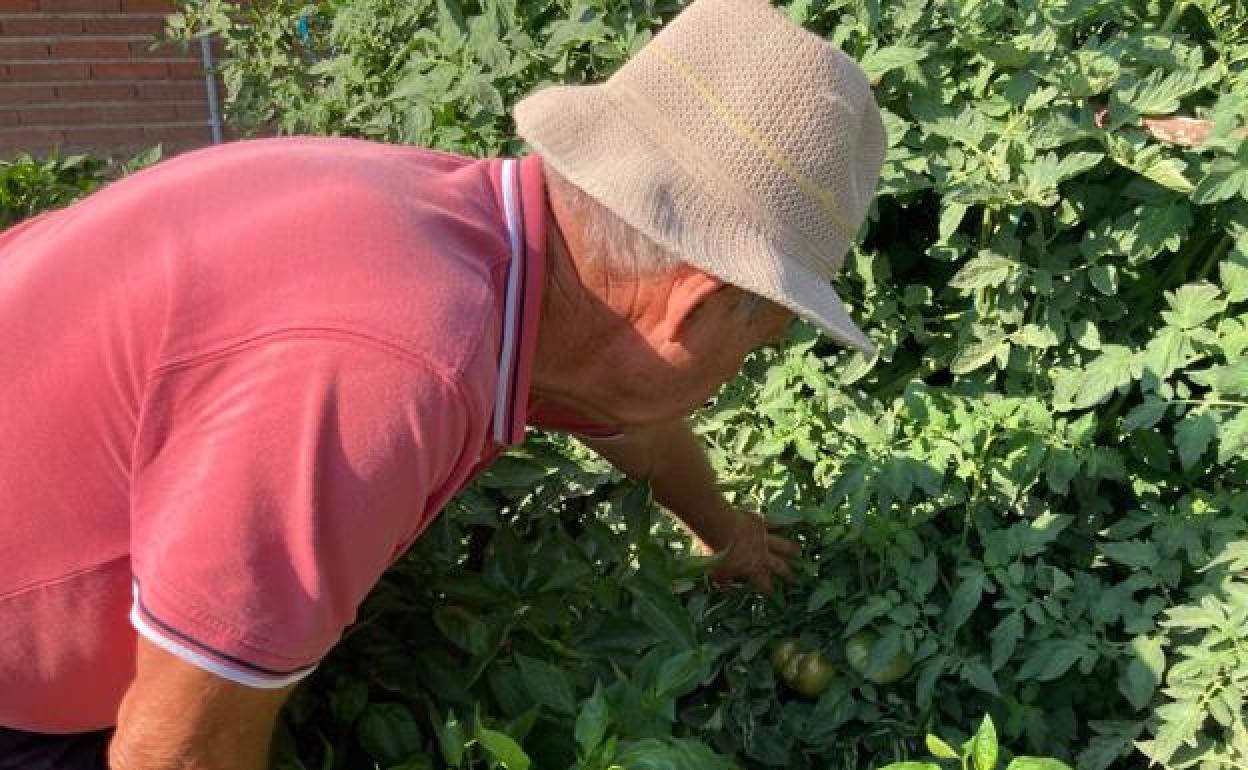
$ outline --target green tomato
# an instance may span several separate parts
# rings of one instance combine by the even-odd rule
[[[845,654],[850,667],[865,678],[876,684],[892,684],[902,679],[910,672],[913,662],[912,658],[904,652],[899,652],[871,675],[867,675],[867,663],[873,646],[878,640],[878,636],[870,631],[861,631],[845,642]]]
[[[770,658],[773,669],[776,673],[782,673],[791,658],[798,654],[798,640],[792,637],[783,639],[773,648]]]
[[[829,686],[837,673],[836,668],[818,652],[809,652],[799,657],[796,676],[792,684],[797,691],[808,698],[818,698]]]
[[[868,678],[875,683],[885,685],[894,683],[905,677],[911,670],[913,661],[911,657],[904,652],[900,652],[873,676]]]
[[[878,637],[873,632],[863,630],[846,640],[844,649],[847,661],[852,669],[860,675],[864,673],[871,649]]]
[[[791,686],[796,686],[795,684],[799,675],[799,667],[801,662],[805,655],[804,653],[799,653],[791,656],[785,664],[780,676]]]

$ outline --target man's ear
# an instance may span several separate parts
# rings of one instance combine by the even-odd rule
[[[690,267],[682,266],[675,270],[671,279],[673,288],[669,294],[665,316],[659,328],[665,340],[675,340],[681,333],[694,312],[718,292],[729,285],[714,276]]]

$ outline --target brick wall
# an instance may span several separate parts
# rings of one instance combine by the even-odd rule
[[[162,142],[166,156],[211,143],[210,115],[198,45],[190,47],[185,54],[172,47],[149,51],[155,33],[163,28],[164,15],[174,10],[171,0],[0,0],[0,159],[23,151],[43,156],[53,145],[64,153],[87,152],[103,155],[128,155]]]

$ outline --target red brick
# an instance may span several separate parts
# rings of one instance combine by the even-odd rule
[[[206,99],[206,87],[202,79],[197,82],[190,81],[174,82],[153,82],[136,84],[138,98],[142,100],[161,101],[170,101],[194,99]]]
[[[99,107],[92,105],[65,106],[56,105],[54,106],[21,109],[21,124],[31,126],[65,127],[70,124],[92,124],[100,122]]]
[[[36,0],[0,0],[0,12],[29,12],[37,10]]]
[[[24,150],[14,147],[10,147],[0,144],[0,159],[7,160],[15,158],[18,154]],[[36,158],[43,158],[51,155],[47,149],[43,149],[32,153]],[[66,153],[62,145],[59,156],[64,157],[71,153]]]
[[[115,143],[67,143],[62,146],[61,151],[63,155],[84,153],[101,158],[128,159],[142,151],[150,148],[146,145],[136,142],[132,142],[119,144]],[[163,157],[168,157],[169,153],[165,152]]]
[[[55,40],[50,44],[50,57],[64,59],[91,59],[95,58],[114,59],[118,58],[128,59],[131,53],[130,42],[123,40],[115,40],[83,38],[85,39],[63,39]]]
[[[170,104],[136,103],[137,104],[109,106],[106,111],[106,118],[111,122],[120,122],[124,120],[128,122],[174,122],[179,120],[176,105]]]
[[[21,110],[21,122],[25,125],[40,125],[68,127],[75,125],[120,124],[133,124],[151,121],[172,121],[176,119],[176,107],[171,104],[137,104],[99,104],[61,105],[45,107],[32,107]]]
[[[61,145],[60,151],[63,156],[72,154],[83,153],[100,158],[128,158],[136,153],[130,149],[136,144],[119,144],[115,141],[96,142],[90,141],[81,141],[71,142],[67,141]]]
[[[56,18],[43,15],[35,15],[28,17],[10,17],[0,20],[0,33],[8,37],[37,36],[51,36],[80,33],[83,29],[83,19]]]
[[[50,147],[64,143],[64,132],[54,129],[35,129],[19,128],[15,130],[0,129],[0,156],[8,157],[22,151],[29,152],[33,154],[46,154]]]
[[[202,79],[204,76],[204,71],[201,62],[197,61],[191,62],[169,62],[170,78],[175,81],[184,80]]]
[[[114,12],[122,10],[120,0],[37,0],[39,9],[43,11],[87,11]]]
[[[152,49],[153,41],[149,40],[136,41],[129,42],[131,56],[137,58],[155,58],[192,60],[198,62],[200,57],[198,45],[189,45],[184,52],[178,44],[170,43],[162,44]]]
[[[143,137],[151,143],[164,142],[188,142],[201,141],[206,144],[211,142],[212,135],[210,125],[206,122],[196,125],[143,125]]]
[[[120,101],[131,100],[136,97],[136,89],[134,84],[126,83],[93,83],[89,82],[78,84],[64,84],[56,86],[56,95],[59,100],[72,102],[87,101]]]
[[[125,12],[148,12],[171,13],[175,11],[175,3],[171,0],[121,0],[122,4],[122,10]]]
[[[102,80],[162,80],[169,77],[169,64],[161,62],[152,62],[132,61],[130,62],[114,62],[94,63],[90,65],[92,78]]]
[[[78,127],[67,127],[65,131],[66,141],[71,144],[88,144],[100,146],[107,145],[119,145],[129,142],[134,142],[142,140],[143,136],[142,128],[137,126],[120,127],[114,126],[93,125]]]
[[[47,59],[49,54],[48,44],[36,42],[19,40],[0,40],[0,61],[29,60],[36,60]]]
[[[201,148],[209,145],[212,141],[200,141],[198,142],[178,142],[162,143],[162,158],[168,158],[192,150]]]
[[[152,16],[146,17],[129,14],[92,18],[83,19],[83,28],[86,33],[93,34],[143,34],[148,35],[155,34],[163,30],[165,25],[163,16]]]
[[[0,84],[0,104],[15,104],[49,102],[54,102],[57,98],[56,89],[50,85],[10,85]]]
[[[178,118],[176,108],[173,104],[136,103],[125,105],[109,105],[103,107],[104,121],[111,123],[122,123],[175,122]]]
[[[9,126],[13,126],[18,124],[19,113],[17,110],[9,109],[0,110],[0,127]]]
[[[60,80],[81,80],[86,78],[89,72],[88,65],[81,63],[47,62],[13,62],[7,64],[4,78],[10,82],[42,82]]]
[[[205,100],[201,102],[187,103],[179,103],[175,105],[176,115],[179,120],[201,121],[210,117],[209,112],[209,108]]]

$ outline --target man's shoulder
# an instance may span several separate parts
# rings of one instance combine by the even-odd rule
[[[333,137],[292,137],[246,141],[213,155],[204,155],[204,172],[186,176],[215,191],[218,225],[202,236],[174,288],[174,297],[203,306],[186,316],[217,319],[206,329],[187,329],[186,347],[198,350],[224,336],[295,327],[347,329],[383,341],[435,362],[448,373],[470,370],[500,323],[501,276],[511,249],[491,177],[493,162],[408,146]],[[253,202],[231,201],[220,187],[233,170],[245,176]]]
[[[161,162],[157,167],[164,168],[174,165],[216,164],[233,159],[245,159],[252,168],[269,164],[278,164],[298,158],[317,158],[331,162],[337,158],[350,158],[357,161],[371,157],[388,160],[400,157],[422,163],[434,171],[448,172],[478,163],[481,159],[466,155],[415,145],[388,143],[374,140],[339,136],[296,135],[288,136],[241,139],[188,151]]]
[[[241,140],[194,150],[174,157],[111,184],[108,193],[113,198],[156,197],[179,210],[197,203],[230,213],[250,212],[264,217],[271,226],[281,227],[283,221],[306,222],[310,215],[326,219],[371,222],[374,216],[405,208],[415,214],[450,208],[465,210],[468,215],[498,216],[492,181],[493,161],[425,148],[344,137],[293,136]]]

